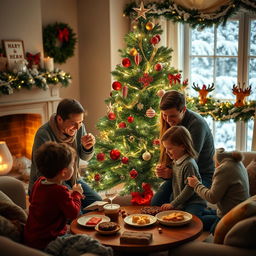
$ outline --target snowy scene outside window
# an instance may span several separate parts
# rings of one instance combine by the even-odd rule
[[[215,83],[215,90],[211,92],[211,96],[222,101],[231,101],[235,102],[235,97],[232,92],[233,85],[240,82],[241,86],[245,82],[245,86],[252,85],[252,93],[247,100],[256,100],[256,95],[255,91],[256,83],[256,17],[249,17],[249,15],[242,14],[237,18],[229,19],[225,26],[216,26],[203,29],[205,30],[189,29],[190,34],[189,71],[191,84],[194,82],[200,86]],[[246,123],[241,121],[236,123],[232,121],[223,122],[219,121],[213,121],[211,117],[207,117],[206,119],[213,132],[216,148],[223,147],[227,150],[251,150],[252,137],[254,120],[250,120]],[[198,93],[192,89],[189,92],[192,96],[197,97]]]

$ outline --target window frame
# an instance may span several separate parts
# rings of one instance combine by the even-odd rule
[[[247,12],[243,10],[236,15],[227,20],[239,20],[239,37],[238,41],[237,72],[237,83],[243,84],[244,81],[247,85],[249,81],[248,73],[250,56],[249,53],[249,49],[250,21],[256,19],[256,14],[252,14]],[[191,29],[188,24],[185,24],[182,30],[184,34],[184,39],[183,43],[181,47],[184,53],[184,57],[182,62],[184,77],[190,78],[190,60],[191,38]],[[247,123],[239,120],[236,124],[236,135],[235,148],[238,150],[245,151],[248,149],[247,140]],[[216,129],[215,128],[216,121],[213,120],[213,125],[212,129],[214,137],[215,138]],[[214,70],[214,83],[216,78],[216,74],[215,70],[216,66],[215,64],[213,68]],[[215,40],[214,45],[214,53],[216,52],[216,44],[217,40]],[[217,31],[215,26],[214,33],[216,37]],[[218,57],[218,56],[214,54],[213,59]]]

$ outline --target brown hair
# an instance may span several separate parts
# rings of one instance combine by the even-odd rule
[[[72,114],[78,114],[85,113],[85,111],[83,107],[78,101],[74,99],[70,99],[66,98],[59,102],[57,109],[57,115],[58,115],[64,120],[68,119],[71,113]]]
[[[160,110],[167,110],[172,108],[176,108],[178,111],[182,111],[186,105],[185,97],[184,94],[174,90],[170,90],[164,94],[160,102],[159,106]],[[160,148],[160,163],[165,163],[166,165],[170,165],[172,161],[167,154],[166,155],[165,149],[161,143]],[[160,137],[162,137],[165,132],[170,128],[170,126],[163,118],[161,113],[160,122]]]
[[[38,169],[42,174],[44,176],[47,178],[54,178],[59,172],[65,168],[69,167],[73,160],[75,160],[76,154],[75,150],[71,147],[64,143],[60,143],[49,141],[41,145],[37,151],[36,152],[35,157],[35,161]]]
[[[185,150],[185,151],[189,156],[193,158],[197,158],[198,154],[195,150],[193,146],[193,141],[189,131],[183,126],[172,126],[164,133],[161,139],[161,142],[166,141],[167,141],[176,146],[184,146]]]

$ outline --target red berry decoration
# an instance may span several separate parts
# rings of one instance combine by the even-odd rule
[[[118,126],[120,127],[118,128],[126,128],[126,123],[124,122],[120,122]]]
[[[129,58],[124,58],[122,61],[122,65],[127,68],[131,66],[131,62]]]
[[[94,179],[96,182],[100,181],[101,178],[100,173],[99,175],[98,173],[94,175]]]
[[[105,159],[105,154],[103,153],[98,153],[96,156],[97,160],[100,161],[104,161]]]
[[[116,118],[116,116],[114,112],[109,112],[108,115],[108,119],[111,120],[115,120]]]
[[[138,176],[138,172],[134,169],[132,169],[129,174],[131,175],[129,176],[133,179],[134,179]]]
[[[127,157],[122,157],[121,162],[124,164],[128,164],[129,160],[129,158]]]
[[[114,149],[110,151],[110,157],[112,160],[116,160],[120,158],[120,154],[121,155],[119,150],[115,149]]]
[[[112,83],[112,88],[115,90],[120,90],[122,88],[122,84],[120,82],[116,81]]]
[[[159,63],[157,63],[154,67],[155,70],[157,71],[161,71],[162,69],[162,65]]]
[[[127,119],[127,120],[129,123],[133,123],[134,121],[134,117],[133,116],[129,116]]]

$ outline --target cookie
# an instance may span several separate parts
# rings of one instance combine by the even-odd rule
[[[104,231],[110,231],[114,230],[118,227],[117,223],[113,222],[103,222],[98,225],[98,229]]]

